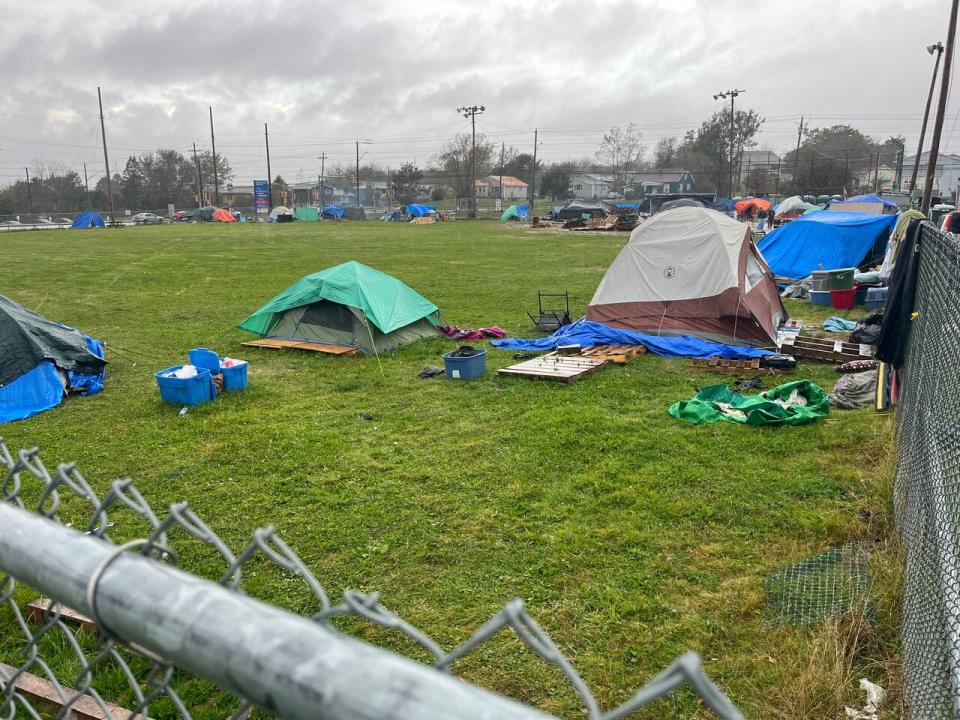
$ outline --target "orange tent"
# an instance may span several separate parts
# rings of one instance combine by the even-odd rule
[[[212,212],[212,219],[221,222],[235,222],[236,218],[230,212],[222,208],[218,208]]]
[[[767,210],[770,208],[772,203],[768,200],[760,198],[752,198],[750,199],[742,200],[735,203],[735,210],[738,215],[742,215],[748,208],[752,206],[758,209]]]

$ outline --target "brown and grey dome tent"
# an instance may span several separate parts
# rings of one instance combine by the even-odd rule
[[[638,226],[603,278],[587,310],[587,318],[610,326],[660,335],[689,335],[724,343],[763,346],[773,344],[779,324],[787,317],[769,267],[751,241],[750,227],[723,214],[706,208],[682,207],[657,214]]]

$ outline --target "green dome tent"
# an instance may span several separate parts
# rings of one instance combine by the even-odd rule
[[[500,222],[517,221],[527,221],[529,218],[530,205],[512,205],[503,212],[500,218]]]
[[[350,261],[304,277],[289,287],[243,321],[239,328],[263,337],[325,343],[351,347],[368,354],[391,350],[426,337],[438,336],[439,308],[396,278],[357,262]]]

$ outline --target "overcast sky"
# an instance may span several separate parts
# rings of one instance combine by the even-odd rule
[[[238,182],[264,176],[263,123],[270,123],[272,171],[292,181],[316,176],[321,151],[334,163],[352,160],[354,139],[370,139],[363,162],[395,167],[408,159],[424,166],[448,138],[470,126],[455,110],[461,104],[485,105],[477,126],[492,140],[532,150],[534,128],[540,128],[541,156],[548,160],[592,156],[604,128],[635,121],[651,146],[662,136],[683,134],[721,107],[712,94],[734,87],[747,90],[737,101],[766,117],[759,147],[782,151],[796,143],[796,127],[802,113],[817,127],[847,122],[880,139],[902,132],[914,148],[933,62],[923,46],[945,38],[949,0],[509,0],[306,1],[176,0],[126,2],[91,0],[0,0],[7,21],[0,25],[0,66],[5,88],[0,113],[0,185],[16,180],[24,167],[52,161],[77,170],[86,161],[93,179],[103,174],[95,87],[102,86],[111,164],[117,172],[128,155],[167,146],[186,152],[193,143],[209,148],[208,105],[214,108],[218,150],[232,161]],[[960,150],[960,93],[952,95],[944,130],[946,150]]]

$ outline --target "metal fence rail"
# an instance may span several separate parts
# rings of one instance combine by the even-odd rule
[[[908,352],[904,368],[898,410],[897,440],[898,454],[894,488],[894,509],[905,552],[903,624],[903,669],[907,709],[911,718],[960,718],[960,245],[954,236],[942,234],[926,223],[921,234],[918,278]]]
[[[452,665],[504,628],[510,628],[544,660],[560,669],[580,698],[591,720],[617,720],[686,684],[720,717],[731,720],[743,717],[706,675],[696,654],[686,653],[618,708],[604,713],[576,669],[515,599],[452,652],[384,607],[376,593],[345,592],[341,602],[333,606],[320,582],[271,528],[258,529],[248,547],[236,554],[184,503],[172,505],[161,519],[129,480],[117,480],[101,500],[73,465],[61,465],[49,473],[35,449],[12,455],[0,438],[0,464],[6,468],[0,487],[0,623],[14,623],[23,639],[19,658],[0,657],[14,666],[11,673],[0,668],[0,720],[41,716],[21,686],[28,673],[48,683],[61,706],[57,716],[65,718],[82,703],[95,703],[105,717],[112,717],[114,697],[104,697],[94,688],[96,678],[108,670],[123,678],[126,717],[149,714],[151,705],[161,704],[167,717],[192,718],[178,686],[174,667],[196,674],[239,698],[237,708],[222,715],[243,719],[254,706],[285,719],[438,718],[538,720],[551,717],[534,708],[477,687],[450,674]],[[244,568],[257,555],[302,579],[316,601],[316,612],[308,619],[248,597],[242,590]],[[433,668],[358,640],[330,626],[331,619],[348,614],[405,634],[434,658]],[[170,538],[173,530],[213,547],[222,560],[223,572],[216,583],[182,572]],[[132,522],[131,513],[148,529],[141,540],[115,545],[107,532],[118,522]],[[28,620],[20,606],[25,594],[19,583],[52,599],[40,622]],[[99,633],[93,644],[70,625],[67,608],[92,618]],[[58,514],[77,517],[78,505],[84,505],[85,526],[60,524]],[[66,652],[67,660],[44,657],[51,644]],[[64,676],[64,667],[78,667],[81,671]]]

